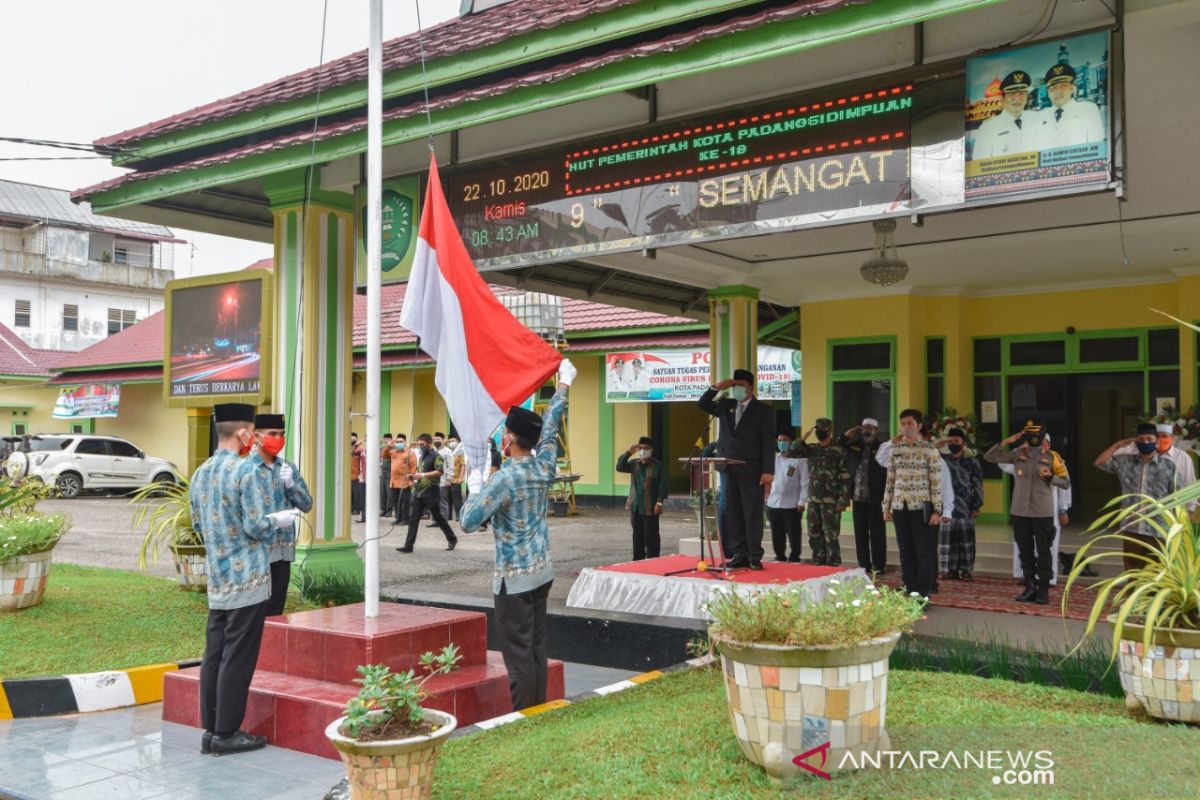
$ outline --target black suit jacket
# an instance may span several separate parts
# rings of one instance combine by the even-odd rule
[[[717,455],[721,457],[744,460],[746,471],[754,475],[774,474],[777,433],[773,408],[756,399],[750,400],[742,416],[740,424],[735,425],[737,401],[730,398],[716,400],[717,390],[711,388],[697,401],[700,408],[720,421],[717,449]]]
[[[847,451],[846,462],[851,475],[851,492],[853,493],[854,483],[862,458],[868,458],[868,490],[870,501],[878,505],[882,503],[886,485],[887,470],[878,464],[876,456],[884,441],[889,441],[886,434],[879,435],[869,445],[865,444],[857,437],[851,439],[842,434],[836,443]]]

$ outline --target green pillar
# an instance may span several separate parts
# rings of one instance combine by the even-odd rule
[[[710,316],[710,376],[713,383],[731,378],[734,370],[741,368],[756,373],[758,362],[757,354],[758,324],[757,306],[759,297],[759,289],[741,284],[714,288],[708,292]]]

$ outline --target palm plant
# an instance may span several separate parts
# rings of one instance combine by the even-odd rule
[[[135,528],[146,525],[146,532],[141,544],[138,559],[138,569],[146,570],[148,555],[157,565],[159,551],[164,548],[172,549],[187,546],[204,546],[203,536],[193,528],[190,501],[190,483],[184,475],[176,473],[174,482],[149,484],[139,489],[132,495],[130,503],[141,503],[134,517],[133,524]]]

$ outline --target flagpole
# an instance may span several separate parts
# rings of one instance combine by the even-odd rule
[[[368,459],[366,479],[365,583],[364,588],[366,619],[379,616],[379,554],[380,440],[381,345],[380,334],[381,312],[381,256],[382,108],[382,0],[369,0],[367,167],[367,351],[366,426],[367,452],[375,454],[373,459]]]

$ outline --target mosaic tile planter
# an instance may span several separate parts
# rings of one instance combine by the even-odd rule
[[[803,760],[825,773],[834,773],[848,752],[873,754],[891,747],[885,729],[888,659],[899,638],[900,632],[846,647],[827,646],[801,647],[739,642],[722,637],[715,625],[709,632],[721,656],[728,706],[735,735],[745,756],[777,780],[810,773],[792,762],[795,757],[828,743],[823,765],[820,751]]]
[[[325,729],[326,736],[339,752],[346,767],[351,800],[416,800],[430,797],[434,771],[443,744],[456,727],[457,721],[453,715],[431,709],[424,709],[425,721],[441,725],[440,729],[429,735],[397,740],[362,742],[344,736],[337,731],[346,718],[338,718]]]
[[[11,612],[37,605],[42,601],[50,572],[53,549],[41,552],[12,557],[0,562],[0,612]]]
[[[1126,622],[1123,627],[1123,637],[1119,642],[1118,667],[1121,684],[1126,692],[1126,705],[1132,708],[1141,707],[1151,716],[1172,721],[1200,723],[1200,631],[1167,629],[1157,631],[1151,647],[1146,649],[1142,640],[1144,627]]]
[[[186,546],[170,546],[174,558],[178,582],[181,588],[189,591],[206,592],[207,588],[207,567],[206,550],[203,545],[190,545]]]

